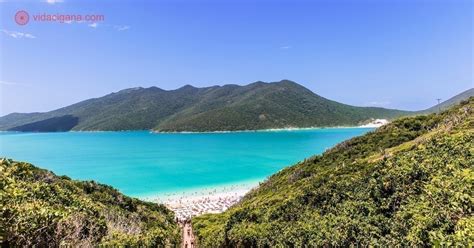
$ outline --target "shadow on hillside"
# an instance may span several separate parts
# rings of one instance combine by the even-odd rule
[[[53,132],[70,131],[73,127],[77,125],[79,121],[79,118],[71,115],[63,115],[65,116],[55,117],[51,118],[40,121],[34,122],[19,126],[9,129],[9,131],[34,132]]]

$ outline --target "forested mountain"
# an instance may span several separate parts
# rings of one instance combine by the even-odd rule
[[[251,130],[273,128],[357,125],[373,118],[383,118],[390,119],[408,114],[410,112],[372,107],[357,107],[343,104],[329,100],[318,95],[298,84],[287,80],[273,83],[256,82],[245,86],[229,85],[198,88],[188,85],[175,90],[166,91],[155,87],[127,89],[98,98],[91,99],[49,112],[24,114],[14,113],[0,118],[0,130],[27,131],[107,130],[147,130],[152,129],[158,131],[212,131],[235,130]]]
[[[474,241],[473,191],[474,165],[474,97],[440,114],[401,118],[370,133],[341,143],[319,156],[315,156],[285,169],[274,175],[244,197],[242,201],[222,214],[208,214],[193,218],[193,227],[201,247],[323,247],[378,246],[387,247],[447,246],[470,247]]]
[[[30,164],[0,158],[0,247],[96,247],[100,246],[111,247],[178,247],[180,243],[180,231],[174,219],[174,214],[163,205],[145,202],[125,196],[109,186],[100,184],[90,181],[76,181],[63,176],[59,177],[49,171],[37,168]]]

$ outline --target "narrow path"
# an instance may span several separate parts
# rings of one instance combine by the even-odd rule
[[[189,222],[185,222],[182,226],[182,247],[185,248],[195,248],[195,240],[193,232],[191,223]]]

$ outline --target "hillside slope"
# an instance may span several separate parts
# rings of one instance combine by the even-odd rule
[[[473,190],[474,180],[474,97],[442,114],[402,118],[363,136],[354,138],[338,145],[319,156],[315,156],[279,172],[244,197],[242,201],[222,214],[209,214],[193,218],[193,227],[201,247],[311,247],[365,245],[392,246],[427,246],[441,244],[449,246],[454,244],[467,247],[474,242]]]
[[[425,110],[419,112],[426,113],[434,113],[445,110],[457,104],[470,98],[470,97],[474,97],[474,88],[471,88],[455,96],[454,96],[447,100],[442,102],[441,103],[434,106]]]
[[[248,130],[274,128],[328,126],[357,125],[372,118],[384,118],[389,119],[410,113],[409,112],[371,107],[357,107],[343,104],[329,100],[317,95],[300,85],[287,80],[273,83],[256,82],[245,86],[229,85],[198,88],[188,85],[175,90],[167,91],[155,87],[127,89],[98,98],[91,99],[60,109],[44,113],[36,113],[24,114],[15,113],[0,118],[0,130],[25,131],[110,130],[146,130],[153,129],[159,131],[203,131]]]
[[[99,245],[112,246],[119,246],[178,247],[180,242],[180,232],[174,220],[174,214],[164,206],[152,203],[143,202],[123,195],[109,186],[88,182],[75,181],[63,176],[59,177],[46,170],[40,169],[30,164],[4,159],[0,159],[0,246],[5,247],[56,247],[60,246],[73,247],[95,247]]]

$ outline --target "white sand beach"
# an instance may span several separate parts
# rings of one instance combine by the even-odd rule
[[[335,129],[358,128],[374,128],[379,127],[389,122],[385,119],[375,119],[375,120],[367,124],[356,126],[326,126],[304,127],[297,127],[275,128],[264,129],[248,130],[241,130],[209,131],[161,131],[151,130],[150,133],[159,134],[213,134],[234,133],[251,133],[274,132],[283,132],[302,131],[306,131],[326,129]]]
[[[224,211],[241,200],[243,196],[253,188],[257,186],[258,182],[237,184],[211,188],[208,188],[197,190],[158,196],[147,200],[151,200],[154,202],[162,203],[175,212],[176,217],[180,222],[191,218],[192,217],[207,213],[219,213]]]
[[[377,128],[389,123],[389,121],[385,119],[375,119],[370,122],[366,124],[358,126],[361,128]]]

